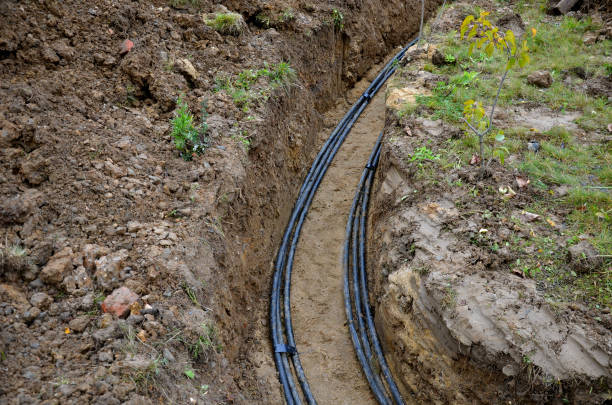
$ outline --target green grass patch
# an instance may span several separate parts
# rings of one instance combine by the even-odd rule
[[[204,20],[206,24],[210,27],[223,34],[238,35],[242,33],[243,27],[243,22],[241,14],[234,13],[228,12],[230,13],[216,13],[214,18]]]
[[[273,89],[280,87],[288,86],[296,80],[297,76],[295,70],[286,62],[279,62],[281,63],[269,65],[265,63],[263,68],[259,69],[247,69],[234,76],[222,75],[215,77],[214,92],[225,91],[231,97],[235,105],[245,112],[248,112],[253,103],[260,100],[267,100]],[[255,89],[256,85],[260,79],[265,80],[258,89]]]

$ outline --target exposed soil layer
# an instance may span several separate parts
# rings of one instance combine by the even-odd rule
[[[313,155],[324,112],[372,66],[417,31],[417,1],[354,1],[301,3],[290,1],[227,1],[223,4],[245,21],[241,35],[223,35],[203,23],[203,13],[228,10],[210,1],[199,1],[200,8],[170,7],[164,1],[124,2],[110,0],[94,3],[46,0],[39,2],[0,2],[0,196],[0,259],[0,402],[23,403],[149,403],[153,402],[280,403],[280,393],[271,359],[266,318],[271,263],[299,183]],[[252,90],[269,95],[253,102],[248,111],[237,106],[225,91],[213,92],[215,77],[286,60],[299,75],[293,85],[272,89],[259,82]],[[204,155],[187,162],[180,159],[170,137],[169,119],[181,92],[194,112],[207,100],[210,146]],[[126,287],[139,298],[130,308],[113,307],[121,317],[101,312],[100,303],[119,287]],[[262,13],[277,18],[290,9],[294,18],[273,27],[262,26],[256,17]],[[342,28],[330,19],[335,7],[344,14]]]
[[[384,93],[380,91],[358,120],[336,156],[317,192],[304,225],[297,251],[292,279],[292,313],[300,357],[315,398],[322,404],[375,404],[374,399],[355,356],[352,342],[347,330],[342,288],[343,282],[342,253],[347,216],[360,175],[376,140],[384,125],[385,110]],[[341,103],[325,120],[337,123],[351,104]],[[347,99],[353,103],[370,84],[366,79],[355,87]],[[329,136],[329,128],[321,133],[322,140]],[[377,69],[372,69],[373,77]]]
[[[377,326],[392,368],[406,395],[412,395],[421,403],[447,404],[502,403],[552,403],[601,404],[609,401],[612,382],[612,319],[609,308],[589,308],[579,302],[552,303],[542,285],[511,266],[533,252],[510,249],[513,241],[537,235],[551,239],[551,250],[567,248],[567,236],[558,230],[565,219],[562,209],[550,214],[546,221],[529,216],[525,209],[538,198],[544,198],[549,191],[535,189],[521,182],[525,175],[493,160],[485,177],[478,176],[478,170],[466,162],[442,168],[435,163],[438,158],[412,159],[418,148],[427,147],[434,155],[448,152],[450,140],[462,136],[462,131],[442,121],[419,117],[418,112],[400,119],[396,109],[398,100],[431,93],[440,77],[423,69],[433,54],[411,52],[405,59],[412,64],[396,76],[397,89],[389,91],[385,136],[371,204],[369,247],[369,270],[372,300],[375,304]],[[547,131],[553,126],[561,126],[580,135],[580,139],[607,147],[610,135],[582,133],[573,122],[577,115],[536,106],[500,109],[502,127],[529,125],[538,131]],[[595,257],[587,266],[592,272],[603,265],[603,260],[585,250],[583,258]],[[465,15],[455,9],[449,12],[456,20],[449,26],[457,26]],[[508,185],[517,191],[513,194],[501,193]],[[560,199],[559,190],[550,190],[550,194]],[[572,262],[574,272],[585,271]]]

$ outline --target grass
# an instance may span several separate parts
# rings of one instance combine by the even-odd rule
[[[171,121],[172,128],[171,135],[174,141],[175,146],[185,160],[191,160],[193,156],[202,154],[206,150],[208,142],[206,135],[208,129],[207,120],[206,104],[202,104],[201,119],[199,127],[196,127],[194,123],[194,117],[185,101],[180,95],[177,100],[177,109],[174,117]]]
[[[507,150],[506,165],[509,171],[516,170],[530,179],[532,204],[524,209],[542,215],[541,226],[550,226],[543,236],[534,233],[525,239],[521,236],[508,244],[520,254],[521,260],[511,266],[528,277],[536,279],[540,288],[555,302],[581,301],[591,307],[610,308],[612,304],[612,217],[612,150],[610,143],[586,142],[564,127],[555,127],[545,132],[526,127],[493,128],[504,131],[503,147]],[[586,46],[581,39],[586,32],[599,29],[588,17],[578,21],[572,17],[553,18],[543,14],[544,0],[528,3],[522,2],[519,8],[528,29],[534,27],[537,31],[535,38],[529,40],[531,63],[521,70],[511,72],[500,94],[499,111],[512,107],[537,104],[548,107],[557,113],[570,112],[578,113],[577,125],[589,135],[593,133],[608,134],[607,125],[612,122],[612,108],[608,100],[590,96],[581,90],[582,80],[569,70],[576,67],[584,68],[589,76],[605,76],[612,72],[609,59],[612,54],[611,40],[605,40]],[[460,126],[464,102],[469,99],[484,100],[488,111],[505,67],[503,58],[495,55],[489,57],[477,50],[470,57],[467,44],[460,41],[456,30],[437,37],[442,41],[437,48],[453,63],[438,67],[428,64],[423,69],[447,78],[434,86],[431,95],[416,97],[416,104],[403,106],[398,115],[403,118],[419,113]],[[466,131],[461,139],[448,139],[436,152],[440,156],[437,166],[447,172],[465,166],[477,149],[478,139]],[[567,247],[559,246],[557,240],[575,241],[585,239],[607,260],[602,267],[586,274],[576,273],[567,261]],[[528,85],[527,76],[537,70],[550,70],[554,83],[547,90]],[[486,141],[485,156],[492,156],[495,141],[491,134]],[[536,153],[527,150],[526,145],[531,139],[539,142],[540,150]],[[568,193],[560,198],[556,189],[563,186]],[[495,253],[501,247],[493,244],[490,249]],[[536,251],[532,254],[524,250],[530,246]],[[563,80],[568,76],[576,87]],[[518,222],[516,226],[531,227],[525,224]],[[563,223],[556,225],[553,216]]]
[[[216,13],[214,18],[208,19],[205,20],[206,25],[214,29],[220,33],[224,34],[237,36],[241,34],[243,30],[243,20],[241,14],[234,13],[228,12],[230,13]]]
[[[272,90],[279,87],[288,86],[296,80],[296,74],[294,69],[286,62],[270,65],[264,62],[264,67],[259,69],[247,69],[234,76],[221,75],[216,77],[214,89],[215,92],[224,91],[231,97],[235,105],[244,112],[248,112],[253,103],[260,100],[267,100],[270,96]],[[266,85],[257,91],[255,88],[261,78],[264,80]]]

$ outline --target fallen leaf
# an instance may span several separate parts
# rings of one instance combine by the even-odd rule
[[[515,196],[516,194],[516,192],[509,186],[507,187],[507,191],[508,192],[504,193],[504,197],[507,198],[511,198]]]
[[[474,154],[473,154],[471,159],[469,163],[469,164],[474,166],[475,165],[479,165],[481,163],[481,159],[478,155]]]
[[[547,217],[546,222],[552,227],[556,227],[556,224],[552,219],[548,218]]]
[[[529,178],[522,176],[515,176],[515,179],[519,188],[521,189],[525,187],[530,184],[530,182]]]
[[[120,55],[124,55],[131,51],[132,47],[133,49],[134,44],[131,40],[127,39],[123,41],[121,48]]]
[[[512,270],[513,274],[515,274],[521,277],[522,278],[526,277],[525,276],[524,273],[520,270],[515,268],[515,269]]]
[[[65,334],[70,334],[71,332],[70,328],[66,327],[65,330]]]
[[[532,222],[540,218],[540,215],[533,213],[525,211],[521,211],[523,212],[521,213],[524,218],[526,222]]]
[[[407,124],[404,128],[404,130],[407,136],[412,136],[412,133],[410,128]]]

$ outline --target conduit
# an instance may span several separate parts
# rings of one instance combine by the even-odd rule
[[[408,49],[416,43],[416,38],[399,52],[381,71],[368,88],[351,108],[333,131],[319,152],[302,185],[283,237],[275,263],[270,305],[270,331],[273,344],[275,361],[286,402],[290,405],[300,405],[305,401],[308,405],[316,404],[303,370],[296,345],[291,317],[291,278],[295,252],[299,241],[301,229],[313,199],[319,186],[335,156],[357,119],[386,81],[395,71],[396,65]],[[378,402],[382,404],[391,404],[389,397],[393,398],[394,404],[403,404],[385,360],[377,337],[369,305],[365,273],[365,222],[367,211],[367,198],[373,178],[373,169],[377,164],[380,151],[380,137],[362,177],[349,217],[344,257],[345,272],[344,291],[349,328],[357,356],[363,368],[366,377]],[[351,300],[348,269],[352,265],[353,294]],[[384,382],[374,370],[380,370],[384,378]],[[355,327],[355,316],[358,322],[359,336]],[[377,362],[379,366],[373,366],[373,361]]]

